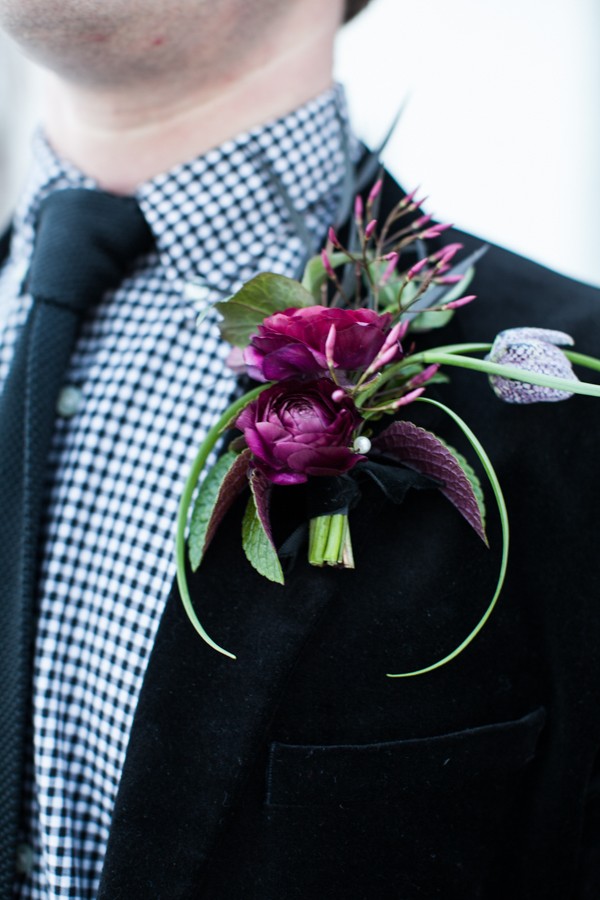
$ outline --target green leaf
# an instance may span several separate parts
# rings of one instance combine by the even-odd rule
[[[283,573],[273,540],[268,519],[268,496],[270,492],[270,485],[256,469],[250,477],[251,494],[246,509],[242,525],[242,545],[247,558],[251,564],[259,573],[269,580],[284,585],[284,578]]]
[[[302,281],[302,286],[312,295],[311,304],[316,300],[320,301],[322,285],[328,277],[320,254],[311,258],[306,265]],[[345,264],[350,262],[347,255],[341,252],[336,252],[329,255],[331,265],[335,269]]]
[[[227,300],[214,305],[223,318],[220,328],[223,338],[233,345],[244,348],[249,344],[251,336],[257,331],[258,327],[266,317],[289,308],[299,308],[313,305],[314,301],[312,295],[298,282],[288,277],[272,273],[261,273],[247,283],[235,294]]]
[[[247,472],[251,455],[250,449],[240,454],[229,451],[222,455],[208,473],[199,489],[191,517],[188,542],[190,566],[193,572],[197,570],[219,524],[235,500],[247,484]]]
[[[454,310],[448,310],[426,311],[416,316],[411,322],[410,331],[416,333],[420,333],[425,332],[446,326],[453,317]]]

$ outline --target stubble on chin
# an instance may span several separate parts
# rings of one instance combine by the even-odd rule
[[[185,77],[186,68],[202,83],[205,77],[235,68],[251,45],[254,36],[262,34],[291,0],[171,0],[167,3],[163,0],[0,0],[0,24],[21,46],[24,52],[36,63],[79,85],[99,88]]]

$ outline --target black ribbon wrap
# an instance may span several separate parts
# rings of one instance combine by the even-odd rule
[[[308,528],[310,520],[321,516],[342,514],[346,515],[359,504],[362,497],[362,485],[368,478],[378,487],[389,501],[397,505],[403,502],[409,490],[438,489],[443,486],[443,482],[420,473],[413,469],[382,456],[375,460],[370,458],[359,462],[348,472],[338,476],[309,478],[306,484],[306,518],[284,541],[278,549],[278,555],[288,574],[293,567],[299,552],[308,541]]]

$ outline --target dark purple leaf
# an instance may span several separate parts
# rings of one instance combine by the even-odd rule
[[[439,489],[463,516],[483,541],[488,544],[485,528],[485,512],[483,504],[483,496],[479,480],[471,467],[461,456],[432,433],[407,421],[400,421],[392,424],[373,441],[373,447],[386,456],[443,483]]]

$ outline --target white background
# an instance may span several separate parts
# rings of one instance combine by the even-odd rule
[[[430,199],[427,207],[438,216],[571,275],[600,285],[600,0],[429,0],[425,3],[402,0],[373,0],[371,6],[342,32],[338,44],[336,73],[347,84],[353,120],[360,135],[376,144],[404,99],[409,101],[384,159],[407,189],[420,184]],[[26,163],[27,137],[35,117],[31,73],[7,42],[0,39],[0,218],[5,217],[16,196]]]
[[[430,210],[470,231],[521,252],[570,275],[600,284],[600,0],[429,0],[425,3],[403,0],[377,0],[340,36],[337,71],[348,86],[353,119],[359,132],[372,142],[385,133],[387,122],[406,96],[410,100],[384,159],[406,189],[421,184],[430,198]]]

